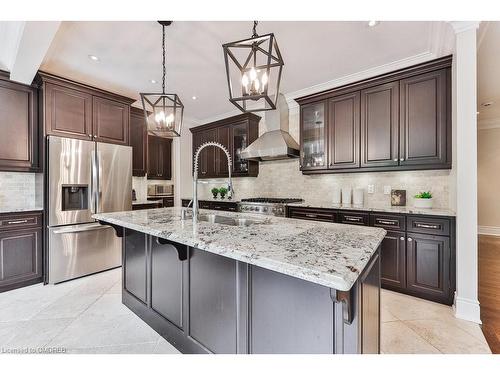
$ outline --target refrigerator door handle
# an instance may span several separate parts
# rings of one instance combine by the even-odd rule
[[[96,208],[96,212],[100,213],[101,212],[102,212],[101,202],[102,196],[101,181],[102,173],[102,162],[101,153],[100,151],[96,151],[96,155],[97,175],[97,182],[96,199],[97,203]]]
[[[91,231],[96,230],[102,230],[107,229],[112,227],[108,225],[94,224],[90,224],[88,225],[78,225],[78,228],[73,227],[56,230],[53,231],[54,234],[63,234],[74,233]]]
[[[91,155],[91,191],[90,195],[91,199],[91,213],[94,214],[97,212],[96,209],[97,201],[96,197],[97,191],[97,176],[98,170],[97,172],[96,157],[96,152],[92,150]]]

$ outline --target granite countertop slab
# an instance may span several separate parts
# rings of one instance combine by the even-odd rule
[[[33,206],[4,206],[0,205],[0,213],[15,213],[20,212],[39,211],[43,211],[43,206],[37,206],[39,205]]]
[[[423,215],[444,216],[453,217],[457,215],[453,210],[439,208],[425,209],[403,206],[405,207],[391,206],[367,206],[369,205],[357,206],[353,205],[349,206],[344,206],[327,202],[306,201],[301,203],[291,203],[287,206],[300,207],[323,208],[328,209],[351,210],[356,210],[374,212],[401,213],[399,214],[416,214]]]
[[[331,288],[345,291],[351,289],[384,238],[386,230],[379,228],[319,222],[277,217],[265,217],[267,223],[241,227],[203,222],[193,223],[191,219],[182,221],[180,217],[181,207],[172,207],[146,210],[99,214],[92,216],[99,220],[169,240],[305,280]],[[224,212],[224,216],[247,218],[251,217],[263,219],[262,215],[254,215]],[[208,213],[221,214],[220,211],[200,210],[200,213]]]

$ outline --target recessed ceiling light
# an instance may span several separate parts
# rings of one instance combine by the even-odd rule
[[[489,102],[485,102],[481,104],[481,106],[486,107],[488,107],[494,104],[494,102],[490,101]]]
[[[153,79],[152,80],[151,78],[150,83],[155,84],[157,83],[157,81]]]
[[[192,96],[192,100],[197,100],[197,97],[196,96]]]
[[[98,60],[99,62],[99,58],[97,56],[93,55],[88,55],[88,58],[92,60],[97,62]]]
[[[379,21],[376,21],[372,20],[368,22],[368,26],[371,27],[377,26],[379,23]]]

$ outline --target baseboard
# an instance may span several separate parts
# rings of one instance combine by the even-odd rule
[[[500,236],[500,227],[490,226],[478,226],[478,234],[483,235]]]
[[[480,308],[479,301],[475,300],[471,300],[466,298],[462,298],[457,296],[455,302],[455,314],[456,318],[457,318],[473,322],[478,324],[482,324],[480,317]]]

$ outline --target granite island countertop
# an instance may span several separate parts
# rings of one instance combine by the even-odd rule
[[[271,270],[328,287],[345,291],[351,289],[354,284],[385,236],[386,230],[379,228],[309,221],[278,217],[266,217],[266,223],[242,227],[219,224],[212,224],[200,221],[194,225],[191,219],[182,221],[180,217],[182,208],[177,207],[97,214],[92,217],[108,223],[138,231]],[[262,215],[253,215],[229,212],[223,212],[224,216],[247,218],[251,217],[263,219]],[[200,214],[211,213],[222,215],[220,211],[200,210]]]

